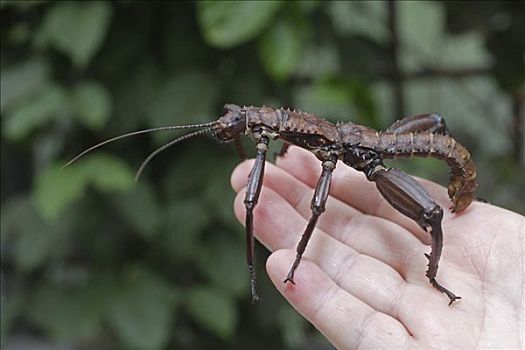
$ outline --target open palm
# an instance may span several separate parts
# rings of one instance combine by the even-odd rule
[[[292,146],[286,155],[278,160],[277,165],[267,164],[261,197],[254,213],[254,228],[258,239],[273,252],[267,263],[268,274],[277,288],[298,311],[313,324],[339,349],[390,348],[523,348],[524,288],[524,251],[525,217],[487,204],[475,202],[462,213],[454,214],[446,211],[443,223],[444,245],[437,280],[462,298],[449,307],[447,297],[433,288],[424,275],[428,261],[423,254],[430,252],[430,236],[415,223],[395,210],[383,199],[373,183],[368,182],[363,175],[340,163],[335,171],[325,213],[321,217],[301,263],[295,274],[295,285],[283,282],[295,258],[295,248],[311,214],[310,203],[321,169],[320,163],[311,153]],[[235,212],[240,221],[244,222],[245,211],[243,202],[246,183],[253,161],[246,161],[238,166],[232,176],[232,186],[238,193],[235,203]],[[420,181],[440,206],[447,209],[450,205],[445,188],[429,181]]]

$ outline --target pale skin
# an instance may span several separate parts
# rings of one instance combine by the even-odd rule
[[[462,298],[448,307],[448,297],[432,288],[425,276],[428,261],[423,253],[430,253],[430,236],[415,223],[392,208],[381,196],[374,183],[368,182],[362,174],[339,162],[333,176],[329,199],[295,275],[295,285],[283,282],[294,260],[296,246],[311,214],[310,203],[315,185],[321,172],[321,163],[311,153],[292,146],[285,156],[277,160],[277,165],[266,164],[262,193],[255,211],[254,229],[258,240],[273,252],[266,263],[268,274],[275,286],[295,309],[316,327],[338,349],[427,349],[431,348],[500,349],[524,349],[525,217],[492,205],[475,202],[462,213],[454,214],[447,210],[451,206],[445,188],[430,181],[419,180],[445,212],[443,223],[444,246],[437,277],[438,281]],[[232,186],[238,194],[234,206],[237,218],[244,224],[245,207],[243,203],[247,178],[254,161],[250,160],[240,164],[232,174]]]

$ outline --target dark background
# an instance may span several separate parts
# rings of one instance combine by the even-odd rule
[[[331,346],[272,289],[263,268],[268,251],[257,247],[261,303],[251,306],[242,226],[234,219],[229,175],[239,160],[232,145],[221,145],[207,137],[196,137],[161,154],[149,165],[139,183],[133,183],[134,171],[150,151],[181,133],[168,132],[139,136],[106,146],[64,170],[59,169],[78,152],[104,139],[141,128],[212,121],[221,115],[223,103],[296,107],[334,121],[349,120],[381,129],[404,115],[434,111],[443,114],[454,136],[471,150],[478,169],[479,195],[492,203],[524,213],[524,90],[525,2],[341,2],[321,1],[271,2],[99,2],[1,1],[1,340],[5,349],[323,349]],[[447,184],[447,168],[443,162],[427,159],[394,162],[410,173]]]

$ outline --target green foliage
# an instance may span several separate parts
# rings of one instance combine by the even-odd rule
[[[39,128],[53,121],[60,120],[70,113],[84,125],[93,129],[100,129],[107,121],[110,115],[111,107],[111,99],[106,88],[99,83],[87,81],[81,83],[70,92],[55,83],[43,83],[33,94],[32,87],[20,92],[20,95],[30,95],[32,99],[24,104],[18,104],[13,108],[9,108],[4,124],[6,137],[13,140],[21,140]],[[8,98],[6,104],[10,103]]]
[[[163,223],[163,231],[167,233],[163,239],[163,245],[170,254],[174,254],[169,258],[175,261],[182,262],[187,260],[194,261],[194,256],[199,250],[199,243],[201,239],[201,234],[212,221],[206,207],[200,198],[193,199],[189,198],[182,203],[172,202],[165,210],[165,217]]]
[[[1,308],[0,319],[0,347],[4,348],[9,329],[13,320],[15,320],[19,313],[20,305],[22,301],[22,295],[14,293],[8,296],[3,291],[0,297]]]
[[[97,298],[98,295],[92,295],[92,291],[90,288],[82,289],[76,289],[68,291],[59,290],[48,285],[44,285],[37,289],[30,307],[27,311],[36,322],[54,338],[61,342],[90,338],[100,332],[102,307]]]
[[[239,297],[245,296],[247,283],[246,284],[247,271],[243,254],[239,254],[244,248],[243,242],[237,239],[227,238],[231,233],[223,231],[216,231],[213,238],[209,240],[199,253],[198,265],[201,272],[209,281],[213,285],[220,291],[228,295]]]
[[[209,112],[217,99],[218,95],[218,87],[214,77],[204,71],[191,70],[178,71],[171,74],[161,81],[160,85],[157,89],[147,111],[151,118],[153,125],[160,126],[175,124],[188,124],[194,122],[205,122],[209,117]]]
[[[435,67],[455,68],[460,67],[486,67],[490,62],[490,55],[483,46],[481,33],[467,33],[463,35],[450,36],[444,29],[445,25],[445,12],[443,7],[436,3],[428,2],[421,2],[410,4],[400,2],[400,8],[401,24],[399,29],[406,47],[401,53],[400,57],[402,66],[408,71],[427,66],[431,63]],[[413,55],[414,51],[419,52],[419,55]],[[420,29],[414,32],[414,28]]]
[[[66,92],[60,87],[55,85],[51,85],[39,91],[30,103],[20,106],[17,110],[10,114],[4,124],[5,128],[4,132],[7,137],[13,140],[18,140],[22,139],[37,128],[47,123],[56,117],[64,108],[67,103],[67,99]]]
[[[230,297],[210,288],[197,287],[189,291],[188,296],[187,305],[188,311],[197,322],[203,327],[207,329],[224,339],[227,339],[233,336],[237,324],[238,318],[236,310],[233,301]]]
[[[222,48],[229,48],[243,43],[257,36],[263,29],[269,25],[275,13],[281,6],[284,2],[271,0],[269,1],[245,1],[241,2],[235,1],[203,1],[198,3],[197,13],[200,26],[206,40],[212,45]]]
[[[275,80],[280,81],[286,78],[293,73],[300,58],[302,53],[301,27],[292,24],[289,20],[282,19],[270,28],[262,38],[260,46],[261,54],[261,58],[265,68],[268,72]]]
[[[158,233],[162,210],[158,204],[158,199],[151,185],[147,183],[138,183],[133,190],[115,194],[111,201],[114,205],[117,211],[122,215],[124,219],[130,226],[134,228],[139,235],[146,240],[153,239]]]
[[[279,311],[278,318],[282,330],[284,341],[290,348],[299,348],[303,345],[304,341],[304,332],[306,324],[305,320],[292,308],[288,305],[284,305]]]
[[[38,57],[34,57],[24,62],[16,64],[14,64],[2,69],[2,74],[0,77],[1,87],[0,104],[2,113],[15,104],[19,100],[37,93],[43,93],[43,85],[49,80],[49,66],[45,61]]]
[[[35,186],[35,206],[44,219],[57,219],[72,203],[80,198],[88,185],[92,184],[96,189],[106,192],[121,191],[129,189],[133,182],[133,176],[131,172],[121,160],[101,153],[94,156],[89,157],[74,167],[67,168],[63,170],[60,164],[51,165],[37,176]],[[103,169],[103,174],[99,173]]]
[[[202,135],[185,141],[158,155],[148,166],[138,184],[133,183],[134,170],[149,153],[162,144],[183,134],[186,130],[143,135],[108,144],[61,170],[66,162],[87,147],[114,136],[144,128],[207,122],[220,117],[222,104],[290,106],[316,114],[331,121],[351,121],[382,129],[397,119],[393,80],[388,3],[383,1],[308,1],[92,2],[2,1],[2,60],[0,81],[1,149],[2,345],[10,342],[13,334],[26,335],[71,348],[182,349],[280,348],[295,349],[313,346],[314,329],[284,301],[264,274],[265,251],[259,245],[256,257],[262,305],[251,306],[243,229],[232,214],[235,195],[228,185],[230,173],[239,161],[231,145],[222,145]],[[521,170],[517,160],[523,148],[511,107],[517,105],[523,83],[523,34],[517,24],[525,21],[515,2],[491,3],[469,8],[457,2],[397,2],[398,57],[405,114],[435,111],[444,115],[454,135],[472,151],[480,176],[479,196],[515,210],[524,211]],[[443,162],[423,160],[391,161],[392,165],[445,184],[448,177]],[[248,155],[254,144],[246,137]],[[495,13],[504,15],[497,22],[490,16]],[[279,146],[273,142],[269,154]]]
[[[96,1],[98,2],[56,2],[47,13],[35,39],[35,44],[39,47],[53,47],[68,55],[74,64],[80,68],[84,68],[100,48],[107,33],[107,29],[110,23],[111,17],[111,9],[109,3]]]
[[[117,285],[118,291],[113,294],[108,306],[109,320],[125,344],[132,348],[149,349],[157,349],[166,343],[169,338],[172,327],[172,316],[177,299],[176,294],[160,279],[151,275],[142,273],[132,279],[128,278],[124,283]]]
[[[12,248],[10,253],[18,268],[23,274],[43,265],[53,254],[55,246],[61,242],[65,233],[63,228],[59,226],[50,225],[40,218],[36,211],[32,202],[29,197],[25,196],[15,198],[2,208],[1,223],[2,240],[3,244],[16,238],[12,243]]]
[[[102,128],[106,123],[110,116],[111,108],[111,98],[106,88],[102,85],[96,82],[91,82],[87,81],[82,83],[75,87],[72,93],[71,100],[72,108],[81,123],[89,128],[96,129]]]
[[[388,44],[388,39],[389,35],[387,27],[387,9],[383,1],[332,1],[327,9],[329,12],[336,30],[342,34],[360,35],[383,44]]]

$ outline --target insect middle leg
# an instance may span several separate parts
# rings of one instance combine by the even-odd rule
[[[247,255],[247,260],[250,276],[251,288],[252,304],[259,300],[256,290],[256,276],[254,268],[254,246],[253,223],[253,211],[258,201],[262,186],[264,173],[265,161],[268,148],[269,139],[262,135],[256,146],[256,153],[254,165],[250,173],[246,192],[246,196],[244,201],[246,209],[245,227],[246,229]]]
[[[317,184],[311,204],[312,215],[297,247],[296,258],[284,282],[290,282],[294,285],[294,273],[299,265],[300,261],[315,227],[319,217],[324,211],[329,192],[333,170],[335,169],[337,158],[335,157],[322,163],[323,171]]]
[[[443,216],[443,210],[430,196],[422,186],[410,176],[402,171],[397,169],[388,169],[383,166],[379,166],[366,175],[370,180],[375,182],[378,189],[384,198],[397,210],[415,221],[426,231],[430,233],[432,238],[431,249],[431,254],[424,254],[429,260],[428,269],[426,275],[433,287],[439,291],[446,294],[450,300],[449,306],[454,301],[461,298],[450,291],[437,282],[436,277],[443,244],[442,228],[441,224]]]

